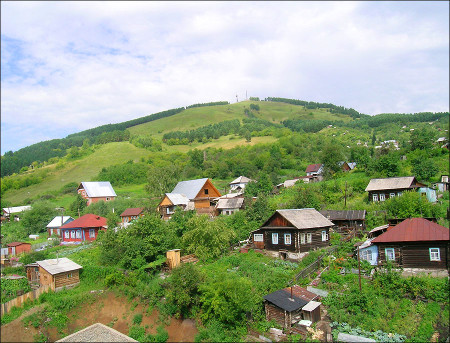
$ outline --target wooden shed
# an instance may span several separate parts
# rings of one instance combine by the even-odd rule
[[[39,267],[39,275],[40,285],[49,285],[55,292],[64,288],[70,288],[74,287],[80,283],[79,275],[79,271],[83,267],[67,258],[58,258],[56,259],[51,259],[35,262]]]
[[[26,253],[31,252],[31,245],[30,243],[20,242],[13,242],[8,244],[7,243],[8,251],[8,255],[10,256],[14,256],[18,255],[22,253]]]

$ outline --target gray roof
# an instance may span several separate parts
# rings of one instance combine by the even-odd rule
[[[64,258],[50,259],[41,261],[37,261],[36,263],[45,270],[52,275],[77,270],[82,268],[83,267],[67,258],[63,257]]]
[[[282,183],[278,184],[277,187],[281,187],[282,186],[286,188],[288,188],[293,186],[301,179],[289,179],[291,180],[287,180]]]
[[[138,342],[138,341],[116,330],[105,325],[100,323],[96,323],[61,339],[55,342]]]
[[[329,227],[334,225],[331,221],[326,218],[316,210],[312,208],[306,208],[304,209],[285,209],[275,211],[278,213],[291,223],[295,227],[298,229],[304,229],[324,227]],[[264,226],[270,219],[263,225]]]
[[[414,183],[415,178],[413,175],[408,177],[401,177],[385,178],[371,179],[368,185],[365,190],[366,191],[384,190],[395,189],[405,189],[412,188],[412,184]]]
[[[205,184],[208,179],[209,178],[204,178],[200,179],[184,181],[179,182],[172,191],[171,193],[183,194],[184,195],[190,200],[194,199],[200,191]]]
[[[216,206],[217,209],[238,209],[242,207],[244,200],[245,199],[241,197],[239,198],[219,199],[219,200]]]
[[[241,176],[237,178],[231,182],[230,183],[229,185],[243,183],[248,183],[252,181],[254,181],[244,176]]]
[[[3,208],[3,210],[6,214],[19,213],[24,211],[32,209],[31,208],[30,204],[25,206],[7,207]]]
[[[366,215],[366,211],[364,210],[324,210],[319,212],[321,213],[321,214],[332,221],[335,220],[364,220]]]
[[[83,187],[86,192],[87,196],[91,198],[94,197],[111,197],[111,196],[115,197],[117,195],[116,194],[111,185],[109,181],[100,181],[98,182],[81,182],[82,187]]]
[[[70,216],[66,216],[60,217],[62,216],[55,216],[51,221],[46,227],[49,228],[58,228],[63,225],[69,220],[71,219],[73,220],[75,219]]]
[[[296,296],[292,294],[292,299],[290,293],[284,290],[279,290],[272,293],[265,296],[264,295],[264,299],[279,307],[284,310],[291,312],[302,308],[309,302]]]
[[[189,201],[189,200],[184,194],[172,193],[166,193],[166,195],[172,203],[174,205],[187,205]]]

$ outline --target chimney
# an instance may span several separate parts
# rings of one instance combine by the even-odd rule
[[[291,285],[290,290],[290,296],[289,300],[293,302],[295,301],[293,297],[293,289]]]

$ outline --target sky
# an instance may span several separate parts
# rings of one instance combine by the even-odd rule
[[[41,141],[65,137],[70,134],[101,125],[126,121],[173,108],[214,101],[243,101],[247,97],[280,97],[328,103],[353,108],[364,114],[435,112],[449,111],[449,2],[331,1],[286,1],[176,2],[140,1],[136,2],[54,1],[1,1],[1,153],[13,151]]]

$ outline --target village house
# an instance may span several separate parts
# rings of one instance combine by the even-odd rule
[[[13,242],[8,244],[7,245],[8,251],[8,255],[11,256],[15,256],[19,255],[23,253],[30,253],[31,251],[31,245],[30,243],[22,242]]]
[[[444,192],[449,190],[450,189],[449,184],[449,176],[447,175],[441,175],[440,180],[440,182],[436,183],[436,187],[439,192]]]
[[[103,217],[98,216],[94,214],[87,214],[66,224],[60,227],[61,231],[62,243],[80,243],[84,241],[93,241],[97,239],[98,234],[99,230],[106,230],[107,226],[107,219]]]
[[[6,207],[2,209],[2,216],[3,220],[8,220],[6,221],[14,220],[19,221],[20,217],[20,214],[23,212],[31,209],[31,205],[26,205],[26,206]]]
[[[121,223],[122,225],[127,224],[133,221],[134,220],[144,216],[144,208],[142,207],[138,207],[140,208],[129,208],[120,214],[121,219]]]
[[[301,180],[301,178],[296,178],[294,179],[290,179],[285,181],[281,183],[276,185],[277,190],[278,189],[285,188],[289,188],[294,186],[297,182]],[[308,178],[310,177],[306,177],[304,178]]]
[[[249,240],[254,248],[263,249],[274,256],[285,258],[297,259],[302,257],[305,252],[316,249],[325,247],[330,244],[329,237],[329,230],[334,224],[313,208],[307,208],[303,209],[286,209],[278,210],[258,229],[252,232]]]
[[[75,219],[70,216],[55,216],[46,227],[47,228],[48,238],[49,238],[53,235],[59,237],[57,238],[61,238],[61,232],[60,227],[67,223],[68,223],[74,220]]]
[[[68,258],[62,257],[64,258],[49,259],[35,262],[26,266],[27,273],[27,277],[30,283],[34,283],[38,282],[40,286],[50,285],[50,288],[56,292],[65,288],[70,288],[74,287],[80,283],[79,272],[82,267]]]
[[[100,201],[105,201],[105,202],[114,200],[116,198],[116,194],[109,181],[103,181],[99,182],[81,182],[77,189],[77,193],[81,195],[85,199],[87,200],[87,206],[93,203]]]
[[[323,171],[323,164],[311,164],[307,166],[306,171],[306,175],[309,176],[317,176],[322,175]]]
[[[240,196],[232,197],[219,197],[216,205],[216,209],[218,212],[218,214],[226,215],[230,215],[238,211],[243,208],[244,204],[244,198],[241,194]]]
[[[230,185],[230,192],[240,192],[244,190],[247,184],[251,182],[255,182],[255,181],[244,176],[240,176],[228,184]]]
[[[378,264],[383,264],[387,261],[391,261],[404,268],[413,268],[448,269],[450,252],[449,249],[449,229],[431,221],[421,218],[409,218],[390,228],[385,232],[372,240],[371,243],[377,246],[378,250]]]
[[[194,210],[200,214],[207,214],[214,216],[216,211],[215,206],[216,204],[215,199],[221,196],[220,192],[216,188],[208,178],[203,178],[194,180],[182,181],[178,183],[171,193],[166,193],[164,197],[159,204],[157,209],[163,219],[169,219],[175,211],[175,208],[180,207],[184,210]]]
[[[319,296],[297,285],[295,285],[274,292],[264,296],[264,303],[266,316],[266,320],[269,321],[273,320],[285,329],[289,330],[294,324],[302,324],[306,326],[310,326],[313,323],[320,321],[321,317],[320,310],[321,303],[317,301]]]
[[[401,177],[383,178],[371,179],[368,185],[364,191],[368,192],[369,201],[377,202],[378,201],[385,201],[385,200],[396,196],[400,196],[405,191],[416,190],[421,187],[425,187],[425,185],[418,182],[414,176],[409,176],[407,177]]]
[[[364,231],[366,227],[365,220],[366,214],[366,210],[324,210],[319,212],[325,217],[334,223],[333,229],[337,232],[342,233],[347,233],[351,231],[360,232]]]
[[[356,162],[348,162],[343,161],[339,162],[339,164],[340,168],[341,166],[342,171],[347,172],[353,170],[356,166]]]

